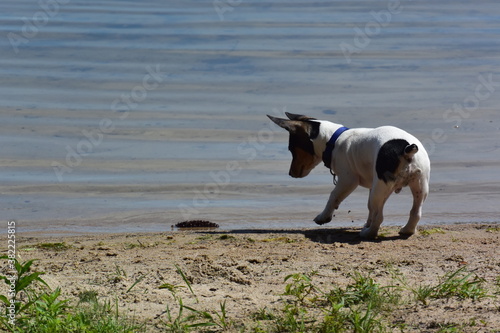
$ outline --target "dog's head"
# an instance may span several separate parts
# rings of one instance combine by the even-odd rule
[[[268,115],[271,120],[279,126],[285,129],[290,133],[289,140],[289,149],[293,157],[289,173],[290,176],[296,178],[301,178],[307,176],[313,168],[317,166],[321,161],[321,157],[316,154],[314,147],[313,140],[318,137],[320,124],[321,123],[314,121],[316,119],[302,115],[291,114],[287,112],[285,113],[289,119],[284,119],[278,118]]]

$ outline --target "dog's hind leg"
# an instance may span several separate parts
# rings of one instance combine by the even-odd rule
[[[393,190],[392,186],[387,184],[381,180],[376,180],[370,191],[369,199],[368,203],[369,215],[366,223],[363,229],[360,234],[362,238],[369,239],[373,239],[377,237],[380,226],[383,221],[383,209],[386,202]]]
[[[321,225],[330,222],[332,219],[333,213],[339,206],[341,202],[355,190],[358,185],[357,179],[353,179],[345,176],[340,176],[337,184],[331,193],[325,208],[324,208],[323,212],[318,215],[314,220],[318,225]]]
[[[422,211],[422,205],[426,198],[428,194],[429,188],[428,181],[426,176],[422,175],[422,176],[409,184],[413,197],[413,204],[412,208],[410,212],[409,219],[406,225],[400,230],[399,234],[403,236],[408,237],[412,235],[416,232],[416,227],[421,217]]]

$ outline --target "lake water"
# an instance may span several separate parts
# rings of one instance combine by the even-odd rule
[[[291,157],[287,149],[287,134],[271,125],[265,114],[282,115],[284,111],[309,115],[354,127],[374,127],[389,124],[403,128],[422,139],[432,159],[431,190],[421,223],[500,222],[500,3],[496,1],[284,1],[260,2],[242,0],[190,1],[158,1],[21,0],[0,2],[0,220],[16,220],[19,231],[53,233],[152,231],[170,230],[171,225],[187,219],[204,219],[219,223],[223,229],[316,227],[312,220],[322,209],[333,186],[328,170],[321,166],[305,179],[291,179],[287,174]],[[362,226],[366,217],[367,189],[359,189],[343,203],[329,227]],[[409,189],[390,198],[385,210],[386,224],[404,224],[411,204]]]

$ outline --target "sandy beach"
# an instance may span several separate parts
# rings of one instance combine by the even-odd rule
[[[479,279],[490,297],[475,300],[456,297],[429,300],[427,304],[415,303],[408,288],[401,292],[401,301],[383,321],[396,332],[441,332],[446,327],[453,328],[460,332],[499,332],[500,255],[499,250],[500,232],[498,225],[476,224],[459,224],[420,228],[420,234],[407,239],[399,239],[396,227],[383,228],[377,241],[360,241],[357,228],[320,229],[212,231],[176,231],[157,233],[105,234],[59,237],[20,237],[18,241],[19,260],[37,259],[33,270],[46,272],[43,278],[52,288],[61,287],[64,296],[76,302],[82,293],[92,291],[102,300],[117,301],[120,312],[148,325],[144,328],[149,332],[160,332],[166,329],[166,307],[175,308],[175,300],[169,289],[160,289],[161,285],[184,286],[178,288],[177,293],[187,306],[208,311],[218,311],[220,303],[226,302],[228,318],[233,322],[229,332],[250,331],[259,323],[263,328],[272,321],[254,319],[253,315],[264,309],[279,310],[284,306],[285,276],[298,273],[311,274],[315,285],[325,290],[350,285],[356,273],[369,277],[382,286],[398,284],[404,279],[410,287],[439,284],[445,275],[463,268]],[[176,267],[182,269],[194,292],[189,291]],[[393,276],[402,278],[398,283]],[[63,243],[58,246],[49,246],[56,243]]]

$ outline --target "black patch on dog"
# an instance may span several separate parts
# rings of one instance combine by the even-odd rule
[[[319,131],[320,123],[312,121],[309,121],[308,124],[310,125],[309,138],[312,140],[317,138],[319,134]]]
[[[290,133],[289,142],[289,150],[293,152],[294,147],[300,148],[310,154],[315,155],[314,146],[311,140],[316,138],[319,134],[319,129],[320,123],[311,121],[308,121],[307,124],[308,124],[307,129],[300,127],[293,133]]]
[[[312,142],[309,138],[309,137],[306,133],[301,131],[297,131],[296,133],[292,134],[290,134],[289,141],[289,145],[288,149],[292,152],[293,152],[294,148],[299,148],[303,150],[312,155],[314,155],[314,147]]]
[[[382,180],[386,183],[389,181],[395,181],[394,174],[398,167],[400,162],[400,157],[405,154],[405,149],[409,144],[406,140],[400,139],[392,139],[394,140],[387,141],[380,149],[377,156],[376,165],[376,170],[378,178]]]

